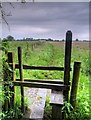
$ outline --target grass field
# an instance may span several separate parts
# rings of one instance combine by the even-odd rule
[[[14,62],[17,63],[18,63],[17,51],[17,47],[20,46],[22,47],[23,51],[23,64],[33,65],[40,66],[64,66],[64,51],[65,45],[64,47],[64,42],[53,42],[37,41],[33,42],[17,41],[13,41],[11,42],[7,42],[7,47],[8,51],[10,51],[14,52]],[[81,69],[79,83],[78,87],[77,104],[76,110],[75,112],[70,114],[70,119],[73,120],[90,120],[91,118],[89,108],[89,76],[88,78],[89,70],[89,42],[73,42],[72,44],[72,48],[71,65],[72,70],[73,68],[74,62],[77,61],[81,61]],[[63,77],[63,72],[58,72],[54,71],[48,72],[50,71],[44,71],[34,70],[36,71],[30,70],[23,70],[24,78],[41,79],[62,79]],[[16,77],[19,77],[19,72],[17,69],[16,73]],[[71,81],[72,79],[72,72],[71,74]]]

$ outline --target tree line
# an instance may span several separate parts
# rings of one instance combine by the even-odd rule
[[[19,39],[15,39],[13,36],[9,35],[7,37],[2,39],[2,41],[47,41],[60,42],[64,42],[66,40],[63,39],[59,40],[50,38],[46,39],[47,38],[43,39],[39,38],[41,39],[37,38],[39,39],[32,38],[27,38]],[[89,42],[89,40],[82,40],[76,39],[73,41],[80,42],[78,41],[83,42]]]

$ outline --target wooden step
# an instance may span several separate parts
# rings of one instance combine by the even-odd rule
[[[63,105],[63,92],[62,91],[58,91],[52,90],[51,92],[50,105],[56,105],[54,104],[59,105]]]
[[[31,120],[42,120],[43,119],[44,111],[45,103],[46,101],[47,89],[43,89],[39,88],[40,89],[36,89],[38,90],[34,101],[33,100],[33,104],[32,104],[27,112],[27,114],[23,117],[25,118],[29,118]],[[31,99],[32,99],[32,98],[31,97]]]
[[[52,90],[51,93],[50,104],[52,107],[52,120],[62,120],[62,108],[64,103],[63,100],[63,92],[61,91],[56,91]]]

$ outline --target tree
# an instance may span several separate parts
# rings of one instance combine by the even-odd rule
[[[10,35],[8,37],[7,35],[7,40],[11,41],[14,40],[14,37]]]
[[[75,41],[79,41],[77,38]]]
[[[64,39],[61,40],[64,41]]]

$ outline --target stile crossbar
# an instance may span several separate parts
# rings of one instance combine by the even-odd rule
[[[29,70],[27,69],[31,70],[29,69],[34,70],[34,69],[37,70],[53,70],[64,71],[64,67],[51,67],[39,66],[33,66],[23,65],[23,69],[25,69]],[[19,69],[19,65],[17,64],[15,64],[15,68],[18,69]]]
[[[9,89],[11,92],[11,97],[10,101],[5,101],[4,105],[4,109],[6,110],[10,108],[10,107],[14,108],[15,100],[15,86],[20,86],[21,92],[21,109],[23,113],[24,111],[24,87],[41,88],[51,89],[51,101],[50,105],[52,106],[52,119],[55,120],[61,120],[65,119],[62,115],[62,110],[61,110],[64,104],[64,100],[67,101],[68,101],[69,96],[70,84],[70,73],[71,69],[70,65],[71,61],[71,57],[72,41],[72,33],[71,31],[67,31],[66,35],[65,48],[65,54],[64,67],[51,67],[39,66],[35,66],[23,65],[22,56],[22,51],[21,47],[18,47],[18,64],[14,64],[13,55],[13,53],[11,52],[8,53],[8,59],[7,61],[9,65],[12,70],[13,71],[8,71],[9,73],[10,79],[12,83],[13,84],[8,86],[10,87],[7,87],[7,91]],[[23,69],[32,70],[52,70],[63,71],[64,73],[64,80],[32,80],[23,78]],[[76,104],[74,103],[73,102],[73,98],[72,97],[74,93],[76,94],[77,90],[77,86],[74,92],[74,89],[72,89],[76,86],[74,86],[75,83],[78,84],[78,82],[75,82],[79,80],[80,64],[82,63],[78,62],[75,62],[73,78],[73,82],[72,87],[73,85],[71,92],[71,102],[74,106]],[[19,79],[15,79],[14,72],[15,69],[19,69],[20,77]],[[6,78],[6,74],[4,74],[4,80],[5,82],[9,82],[5,79]],[[6,85],[7,84],[3,85],[6,86]],[[8,95],[8,94],[9,93],[5,94]],[[75,76],[77,75],[78,77]],[[75,97],[76,100],[76,95]]]

